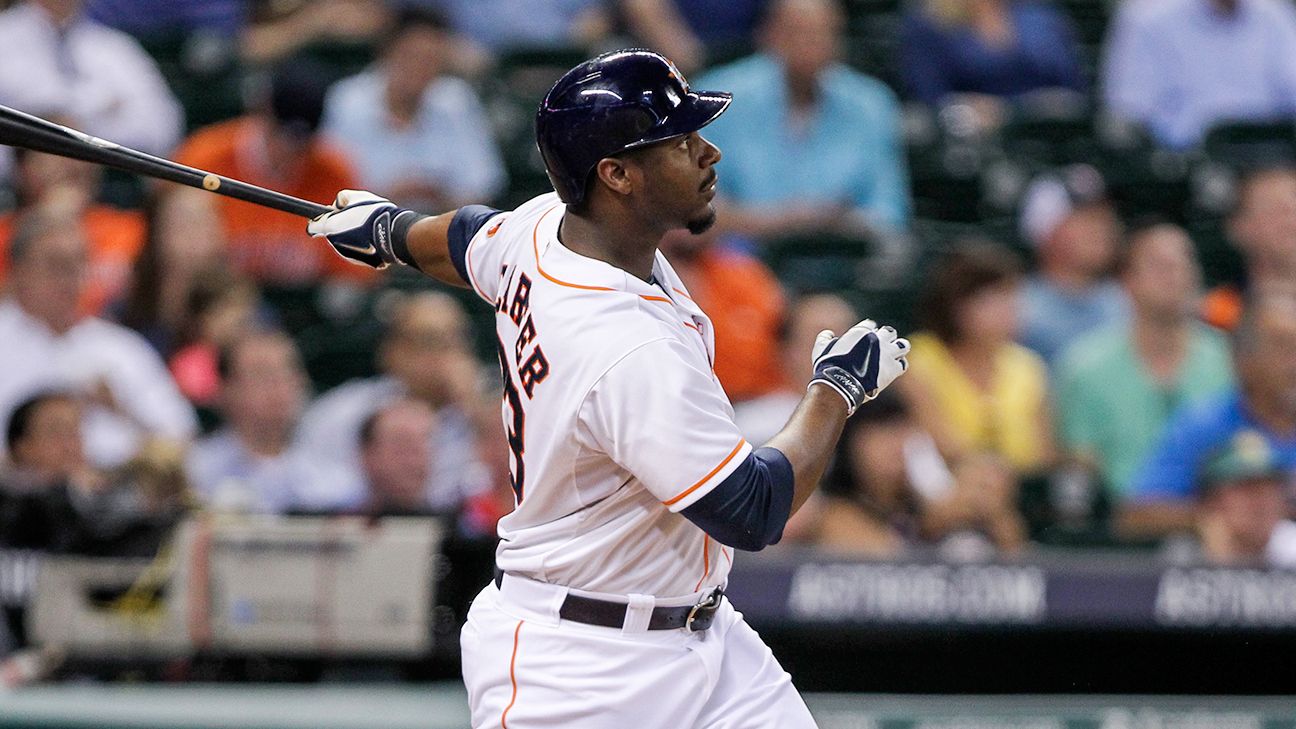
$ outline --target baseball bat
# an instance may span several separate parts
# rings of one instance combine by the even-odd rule
[[[96,163],[128,172],[178,183],[304,217],[313,218],[329,211],[330,207],[187,166],[113,143],[5,106],[0,105],[0,144]]]

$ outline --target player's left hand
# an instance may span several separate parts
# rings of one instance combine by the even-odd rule
[[[829,330],[824,330],[817,336],[812,352],[815,374],[810,383],[823,383],[838,392],[846,400],[849,416],[863,403],[873,398],[907,370],[907,356],[910,350],[909,341],[899,337],[895,329],[889,326],[878,328],[875,322],[865,319],[839,337]]]
[[[336,197],[333,210],[311,220],[306,231],[313,236],[326,238],[335,251],[349,261],[377,269],[382,269],[397,261],[392,249],[391,229],[395,216],[405,211],[388,200],[367,191],[343,190]]]

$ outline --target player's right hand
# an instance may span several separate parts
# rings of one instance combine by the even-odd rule
[[[311,220],[306,230],[312,236],[325,238],[340,256],[352,262],[378,269],[382,269],[398,261],[392,251],[391,227],[395,217],[404,211],[389,200],[365,191],[341,190],[333,203],[334,209]]]
[[[861,404],[874,397],[907,370],[907,356],[910,350],[909,341],[899,337],[895,329],[889,326],[878,327],[873,321],[865,319],[839,337],[829,330],[822,331],[817,337],[811,354],[815,373],[810,384],[823,383],[839,393],[847,401],[848,415],[853,413]]]

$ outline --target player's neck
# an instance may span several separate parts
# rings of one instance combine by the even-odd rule
[[[559,225],[558,238],[563,245],[577,254],[605,262],[645,281],[651,277],[658,243],[663,235],[659,232],[643,230],[612,215],[607,221],[595,221],[568,211]]]

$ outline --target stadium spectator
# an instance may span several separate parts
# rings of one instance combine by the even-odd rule
[[[36,569],[45,554],[140,557],[153,556],[181,512],[181,504],[165,495],[184,491],[183,479],[175,467],[169,474],[150,465],[162,462],[153,454],[170,453],[173,467],[181,445],[150,441],[123,467],[106,473],[91,469],[86,460],[81,436],[82,398],[69,391],[41,391],[22,402],[9,414],[5,428],[5,444],[10,457],[0,473],[0,548],[7,551],[10,568],[14,559],[26,561],[29,569]],[[19,648],[27,642],[25,612],[30,582],[9,583],[0,598],[0,633],[10,632]]]
[[[0,103],[40,116],[57,116],[75,120],[83,131],[126,146],[162,156],[167,155],[181,135],[183,124],[182,111],[153,61],[132,37],[94,21],[84,14],[81,0],[28,0],[0,13]]]
[[[1084,93],[1086,84],[1081,69],[1075,30],[1066,16],[1053,6],[1032,0],[1017,2],[1010,0],[927,0],[905,12],[900,33],[900,72],[907,95],[934,108],[956,100],[986,111],[981,116],[988,122],[1005,116],[1004,102],[1011,102],[1034,92],[1064,90]]]
[[[390,4],[381,0],[257,0],[244,5],[249,16],[242,37],[241,52],[245,60],[252,64],[262,66],[277,63],[313,46],[323,45],[364,46],[375,41],[390,20]]]
[[[6,428],[6,444],[9,455],[4,481],[8,488],[39,489],[74,480],[93,481],[92,471],[86,459],[81,435],[82,405],[78,397],[70,392],[52,390],[38,393],[20,403],[8,417]]]
[[[813,375],[811,358],[806,354],[812,351],[817,334],[826,329],[841,333],[853,326],[860,318],[848,302],[838,295],[830,293],[806,294],[795,299],[787,306],[783,321],[779,323],[777,365],[780,387],[762,396],[735,403],[735,421],[748,442],[766,443],[783,428],[804,394],[799,383],[808,381]],[[707,312],[713,311],[710,307],[704,307]]]
[[[319,510],[340,506],[340,500],[329,501],[323,493],[327,473],[309,454],[293,445],[296,428],[308,397],[308,382],[295,345],[285,334],[268,331],[246,334],[225,347],[220,354],[221,410],[226,424],[220,430],[196,442],[189,451],[187,473],[198,496],[215,510],[273,514],[296,510]]]
[[[529,0],[522,4],[515,0],[416,0],[420,4],[433,7],[444,13],[457,32],[470,40],[475,48],[474,53],[492,57],[514,49],[563,48],[593,46],[603,41],[610,29],[610,20],[604,0]]]
[[[921,538],[921,499],[909,481],[904,455],[905,445],[912,434],[919,433],[901,399],[885,393],[859,410],[858,416],[850,419],[838,444],[833,465],[825,476],[819,503],[807,504],[817,516],[808,534],[816,546],[834,552],[874,558],[896,558]]]
[[[177,348],[168,359],[168,366],[181,392],[197,406],[215,407],[220,391],[219,357],[221,352],[258,323],[259,293],[250,282],[232,275],[223,268],[213,268],[197,274],[190,292],[185,314],[176,340]]]
[[[1282,0],[1153,0],[1121,4],[1112,22],[1106,44],[1103,75],[1103,98],[1112,113],[1147,125],[1159,143],[1176,149],[1196,145],[1213,124],[1228,120],[1261,119],[1296,115],[1296,8]]]
[[[80,303],[81,312],[88,315],[99,315],[125,295],[130,281],[131,270],[145,242],[145,217],[138,211],[122,209],[94,202],[101,176],[101,167],[69,158],[17,149],[15,153],[15,191],[18,202],[17,211],[0,216],[0,283],[7,277],[7,258],[4,254],[13,231],[14,222],[25,210],[44,205],[62,206],[64,214],[78,219],[89,246],[87,278]]]
[[[959,244],[931,273],[925,285],[918,312],[926,328],[912,337],[911,371],[900,389],[909,397],[919,424],[934,437],[942,453],[956,471],[967,461],[999,460],[1018,475],[1042,470],[1054,461],[1047,370],[1040,357],[1015,342],[1021,266],[1012,254],[996,244],[972,241]]]
[[[734,57],[736,51],[749,52],[752,38],[755,34],[765,0],[619,0],[618,7],[630,33],[640,40],[645,47],[656,49],[675,63],[687,74],[702,68],[714,59]]]
[[[1017,550],[1024,541],[1025,530],[1015,507],[1016,490],[1011,477],[993,482],[976,478],[983,472],[965,467],[963,479],[957,480],[937,453],[930,436],[919,427],[903,397],[886,392],[849,420],[820,494],[812,498],[802,510],[809,509],[808,524],[802,527],[816,545],[832,551],[876,558],[895,558],[921,544],[938,543],[967,556],[972,548],[979,554]],[[805,519],[799,511],[797,520]]]
[[[1065,352],[1057,369],[1059,433],[1062,444],[1082,461],[1095,465],[1118,502],[1128,495],[1136,468],[1159,437],[1167,420],[1181,405],[1215,394],[1231,385],[1232,377],[1227,341],[1219,334],[1195,319],[1201,287],[1201,274],[1192,242],[1182,228],[1168,223],[1156,223],[1131,231],[1122,263],[1122,281],[1133,308],[1129,323],[1109,325],[1079,337]]]
[[[234,40],[241,34],[248,20],[248,3],[243,0],[85,0],[85,9],[87,16],[98,22],[125,32],[139,38],[157,38],[175,33],[196,34],[208,37]]]
[[[1038,269],[1026,279],[1022,292],[1020,342],[1040,355],[1052,367],[1061,351],[1076,337],[1096,327],[1126,320],[1129,306],[1119,283],[1110,276],[1119,248],[1120,225],[1100,174],[1089,165],[1075,165],[1036,177],[1025,193],[1021,207],[1020,226],[1022,238],[1034,246]]]
[[[1280,468],[1296,476],[1296,296],[1273,293],[1252,300],[1233,333],[1232,349],[1237,386],[1208,400],[1181,408],[1172,416],[1158,442],[1137,471],[1132,484],[1135,501],[1122,517],[1125,531],[1132,534],[1165,534],[1191,526],[1191,495],[1201,476],[1205,459],[1243,430],[1263,435]]]
[[[1267,566],[1291,569],[1296,567],[1296,522],[1289,521],[1286,491],[1292,470],[1283,466],[1265,436],[1251,431],[1241,431],[1211,456],[1202,469],[1197,488],[1199,505],[1196,525],[1204,559],[1213,564],[1224,566]]]
[[[1296,167],[1286,165],[1258,168],[1245,173],[1238,182],[1236,203],[1227,221],[1229,241],[1242,255],[1244,267],[1241,281],[1224,283],[1209,292],[1203,304],[1203,317],[1209,324],[1228,330],[1235,326],[1243,308],[1246,291],[1293,290],[1296,286]]]
[[[839,62],[844,21],[840,7],[830,0],[775,0],[760,33],[762,52],[709,72],[697,81],[699,87],[731,89],[735,98],[729,110],[704,131],[725,153],[718,167],[721,220],[731,230],[760,240],[809,231],[835,230],[847,233],[902,229],[908,225],[911,204],[899,128],[900,114],[896,96],[879,81],[859,73]]]
[[[202,272],[225,268],[227,264],[223,257],[225,238],[217,209],[206,196],[170,188],[159,188],[145,203],[146,232],[144,245],[134,264],[129,287],[119,311],[120,322],[141,334],[164,356],[170,356],[179,345],[187,320],[188,307],[195,283]]]
[[[158,355],[139,335],[117,324],[79,314],[77,306],[85,284],[86,244],[78,221],[47,209],[31,211],[17,223],[9,248],[11,297],[0,303],[0,372],[0,412],[6,412],[34,391],[54,387],[71,389],[92,399],[84,420],[86,451],[92,464],[102,467],[115,466],[131,458],[143,437],[150,435],[185,441],[195,433],[196,421],[192,409],[177,390]]]
[[[715,354],[714,371],[732,402],[736,403],[769,394],[787,386],[779,364],[778,335],[785,308],[781,287],[773,272],[757,259],[726,243],[714,229],[695,236],[684,229],[667,233],[658,246],[687,287],[695,305],[709,315],[712,332],[699,331],[700,336],[714,338]],[[679,292],[666,292],[674,296]]]
[[[325,75],[314,63],[291,61],[279,65],[270,75],[268,87],[250,115],[200,129],[187,139],[175,155],[178,162],[305,199],[330,202],[336,190],[357,187],[357,179],[347,158],[316,134],[322,115],[326,86]],[[312,284],[327,276],[368,282],[373,273],[363,267],[351,265],[306,235],[301,217],[190,188],[174,188],[167,194],[190,198],[183,205],[214,207],[222,224],[228,258],[235,269],[264,285],[296,287]],[[171,242],[184,245],[184,238]]]
[[[503,165],[490,131],[491,127],[476,93],[466,81],[444,74],[451,41],[444,19],[428,10],[406,9],[398,15],[396,25],[382,45],[381,58],[373,68],[338,82],[331,88],[325,102],[324,128],[355,163],[364,189],[376,190],[405,206],[429,210],[453,209],[466,203],[488,201],[500,192],[505,181]]]
[[[436,415],[437,425],[428,451],[433,457],[426,482],[428,507],[439,512],[453,512],[467,499],[490,489],[489,475],[478,456],[477,434],[498,427],[498,410],[483,403],[480,376],[483,368],[470,353],[466,317],[460,305],[447,294],[427,292],[415,295],[399,304],[379,349],[380,377],[349,381],[320,396],[304,415],[300,431],[302,444],[314,461],[324,466],[348,503],[359,504],[365,500],[359,432],[366,419],[385,405],[405,396],[428,403]]]
[[[363,512],[377,516],[398,515],[418,515],[431,513],[427,503],[427,482],[433,457],[430,448],[437,426],[436,415],[424,401],[401,398],[379,409],[366,418],[359,432],[361,460],[366,484],[366,495]]]

